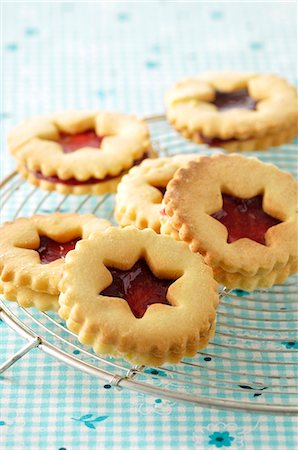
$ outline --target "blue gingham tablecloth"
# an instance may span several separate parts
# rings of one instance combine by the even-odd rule
[[[163,112],[163,93],[176,79],[205,70],[228,69],[253,70],[280,74],[297,83],[296,3],[278,2],[207,2],[108,2],[2,2],[3,28],[1,50],[4,72],[0,113],[1,127],[1,179],[14,168],[14,162],[6,151],[5,136],[11,127],[26,117],[47,112],[75,108],[98,108],[131,112],[143,115]],[[236,448],[264,450],[297,448],[297,422],[294,417],[212,410],[110,387],[87,375],[61,364],[36,348],[0,377],[0,449],[32,450],[124,449],[197,449]],[[25,341],[0,320],[0,364],[23,346]]]

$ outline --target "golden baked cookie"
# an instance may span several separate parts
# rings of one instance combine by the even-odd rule
[[[283,172],[271,164],[265,164],[255,158],[248,158],[235,154],[228,155],[216,154],[210,157],[202,157],[196,161],[191,161],[186,167],[179,170],[168,185],[164,199],[161,232],[187,242],[193,252],[199,252],[205,257],[205,261],[212,266],[216,280],[230,288],[237,288],[252,290],[258,287],[266,287],[282,282],[291,274],[297,272],[297,183],[289,173]]]
[[[46,311],[50,310],[57,311],[59,306],[58,301],[58,295],[53,295],[42,292],[35,291],[27,287],[19,286],[20,287],[15,286],[12,282],[4,282],[0,279],[0,291],[4,296],[8,300],[12,301],[16,301],[19,305],[25,308],[30,307],[34,307],[41,311]]]
[[[148,159],[144,161],[138,166],[131,169],[128,174],[124,176],[118,186],[116,200],[115,213],[115,217],[120,226],[134,225],[140,229],[151,228],[158,232],[160,231],[160,211],[162,207],[161,202],[168,183],[174,175],[177,170],[191,160],[198,157],[195,153],[188,155],[177,155],[172,157],[168,157],[153,159]]]
[[[20,218],[12,222],[5,223],[0,229],[0,290],[8,300],[18,301],[21,306],[34,306],[41,310],[48,309],[57,309],[56,304],[59,292],[58,286],[62,273],[65,255],[71,250],[75,248],[76,243],[81,239],[87,238],[93,231],[101,231],[110,226],[109,222],[89,214],[84,215],[55,213],[47,216],[37,215],[27,218]]]
[[[285,80],[275,75],[237,72],[210,72],[197,77],[185,79],[175,85],[166,95],[167,117],[174,127],[186,137],[198,143],[204,143],[212,147],[221,147],[229,151],[239,151],[262,150],[291,141],[298,133],[298,113],[297,90]]]
[[[114,192],[123,174],[130,168],[146,158],[156,156],[151,147],[147,126],[144,122],[132,116],[114,113],[89,111],[67,111],[44,117],[38,117],[30,119],[15,128],[8,137],[8,144],[10,151],[17,159],[17,169],[21,175],[33,184],[47,190],[56,190],[63,194],[101,194],[107,192]]]
[[[93,233],[89,239],[79,242],[75,250],[67,255],[64,267],[64,273],[59,286],[61,293],[59,298],[60,308],[58,313],[65,320],[68,328],[78,335],[80,342],[91,345],[96,353],[122,356],[138,364],[158,365],[167,361],[178,362],[185,356],[194,356],[197,350],[207,345],[209,338],[214,334],[216,308],[218,301],[217,284],[213,278],[211,268],[206,265],[202,257],[191,252],[186,244],[158,234],[151,229],[141,230],[134,227],[119,228],[111,227],[102,234]]]

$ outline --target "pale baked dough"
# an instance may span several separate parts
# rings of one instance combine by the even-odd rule
[[[297,135],[297,124],[293,125],[295,126],[285,127],[284,130],[273,133],[260,137],[256,138],[252,138],[244,140],[232,140],[225,142],[220,143],[219,147],[225,150],[230,152],[241,151],[255,151],[266,150],[271,147],[275,147],[291,142]],[[182,135],[188,139],[190,139],[197,143],[206,145],[200,137],[197,132],[191,133],[186,129],[179,130]]]
[[[191,160],[199,157],[195,154],[179,155],[155,159],[148,159],[144,161],[138,166],[131,169],[128,174],[123,177],[121,182],[118,186],[116,200],[115,213],[115,217],[120,226],[125,226],[134,225],[140,229],[151,228],[158,232],[160,231],[160,211],[162,207],[161,203],[163,197],[161,192],[155,187],[160,187],[165,188],[177,170]]]
[[[215,138],[233,141],[220,144],[225,149],[234,151],[239,150],[243,151],[264,149],[287,142],[297,135],[298,110],[297,105],[297,90],[285,80],[275,75],[237,72],[212,72],[195,77],[185,79],[175,85],[166,95],[167,116],[169,121],[185,136],[197,142],[202,142],[199,133],[208,138]],[[256,110],[248,110],[236,108],[225,111],[218,111],[217,107],[212,104],[216,91],[229,92],[234,91],[246,88],[250,96],[257,102]]]
[[[228,155],[216,154],[210,157],[202,157],[196,161],[191,161],[186,167],[179,170],[168,185],[164,201],[165,214],[161,219],[161,232],[187,242],[193,252],[199,252],[204,255],[206,262],[212,266],[217,280],[231,288],[241,288],[251,290],[259,286],[269,286],[283,281],[291,274],[297,271],[298,252],[297,247],[297,183],[289,173],[283,172],[273,165],[263,163],[255,158],[248,158],[235,154]],[[266,246],[244,237],[232,243],[227,243],[227,228],[210,215],[222,208],[222,191],[240,198],[250,198],[263,193],[263,210],[282,222],[266,230]]]
[[[167,361],[178,362],[185,356],[194,356],[197,350],[207,345],[208,340],[214,333],[216,308],[218,301],[217,285],[212,275],[212,271],[200,255],[191,253],[186,243],[176,241],[166,236],[162,236],[149,229],[141,231],[134,227],[118,228],[111,227],[103,233],[90,235],[90,239],[78,242],[75,250],[67,254],[65,262],[63,277],[59,286],[61,293],[59,298],[60,308],[58,313],[66,322],[69,329],[77,334],[81,342],[92,346],[96,353],[103,354],[120,355],[138,364],[158,365]],[[177,280],[169,286],[167,297],[172,306],[157,303],[149,307],[142,318],[135,318],[127,302],[120,298],[99,295],[112,281],[112,276],[106,266],[112,266],[124,270],[131,268],[140,258],[145,258],[154,275],[161,278],[167,278]]]
[[[131,167],[138,160],[146,154],[150,157],[157,155],[151,148],[148,130],[145,123],[135,117],[124,114],[92,111],[67,111],[61,113],[29,119],[12,130],[8,137],[8,145],[11,153],[16,157],[21,175],[37,185],[50,190],[56,188],[59,192],[70,193],[65,191],[101,192],[105,187],[109,190],[116,185],[119,180],[105,180],[106,177],[118,177]],[[85,147],[70,153],[63,153],[61,145],[57,142],[60,132],[72,134],[83,132],[93,128],[98,136],[105,136],[101,144],[100,150],[89,147]],[[94,178],[104,181],[102,185],[87,184],[83,186],[70,186],[39,179],[35,175],[36,171],[47,177],[56,176],[61,180],[68,180],[73,178],[81,182]]]
[[[38,293],[42,293],[56,296],[59,294],[58,283],[60,280],[64,263],[64,259],[60,258],[48,264],[40,264],[40,258],[38,253],[34,249],[39,247],[40,240],[39,236],[46,236],[58,242],[67,242],[77,237],[86,238],[94,231],[102,231],[110,225],[108,221],[97,218],[90,214],[83,215],[75,214],[65,214],[56,213],[49,215],[36,215],[29,218],[20,218],[12,222],[5,223],[0,229],[0,276],[3,293],[12,292],[8,295],[18,297],[12,291],[16,293],[19,288],[27,288]],[[20,295],[25,298],[25,291]]]
[[[75,185],[65,184],[62,182],[53,182],[49,180],[40,178],[35,175],[34,172],[30,171],[19,161],[17,161],[17,170],[23,178],[27,180],[32,184],[39,187],[44,190],[49,191],[56,191],[64,195],[72,194],[77,195],[84,195],[88,194],[95,195],[101,195],[111,193],[116,193],[118,184],[119,184],[122,178],[128,171],[124,171],[118,176],[112,177],[106,180],[99,181],[98,183]],[[157,154],[151,147],[148,151],[148,158],[156,158]]]
[[[4,282],[0,280],[0,291],[4,296],[8,300],[17,302],[19,306],[26,308],[33,307],[41,311],[46,311],[50,310],[57,311],[59,306],[58,301],[58,296],[40,292],[35,291],[29,288],[21,286],[17,287],[11,282]]]
[[[17,169],[21,176],[29,182],[35,186],[37,186],[44,190],[49,191],[56,191],[64,195],[72,194],[77,195],[84,195],[88,194],[97,195],[101,195],[111,193],[115,193],[118,185],[121,180],[122,176],[113,177],[107,181],[102,181],[98,183],[93,184],[75,185],[67,185],[62,183],[54,182],[48,181],[50,180],[41,179],[34,175],[34,173],[27,170],[25,166],[21,163],[17,161]]]

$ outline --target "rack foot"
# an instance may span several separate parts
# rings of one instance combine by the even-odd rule
[[[32,340],[26,345],[13,355],[5,362],[0,366],[0,374],[2,374],[10,367],[14,364],[25,355],[32,349],[37,347],[41,344],[40,338],[37,337]]]

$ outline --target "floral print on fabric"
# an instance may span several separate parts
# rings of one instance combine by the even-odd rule
[[[230,447],[231,445],[231,443],[235,438],[231,436],[229,432],[227,431],[223,432],[215,432],[209,436],[210,440],[209,443],[210,445],[214,445],[218,448],[225,447]]]

